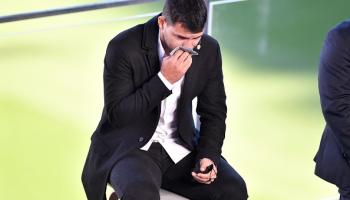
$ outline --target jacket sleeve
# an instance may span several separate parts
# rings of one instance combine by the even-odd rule
[[[214,65],[209,73],[210,74],[204,89],[198,96],[197,113],[199,114],[201,123],[200,128],[200,134],[197,149],[197,160],[204,158],[209,158],[217,165],[219,162],[222,150],[221,150],[225,136],[226,125],[225,123],[227,110],[226,103],[226,96],[224,87],[223,78],[221,55],[220,49],[218,43],[215,56],[216,60]]]
[[[104,74],[103,78],[104,82],[104,99],[105,107],[108,117],[109,122],[116,127],[122,127],[146,115],[154,109],[165,98],[171,93],[161,80],[157,74],[152,77],[148,80],[139,88],[135,88],[134,81],[134,74],[141,72],[134,71],[129,58],[125,51],[119,43],[112,40],[108,45],[104,62]]]
[[[337,28],[330,31],[325,41],[321,56],[319,68],[319,90],[323,115],[328,126],[332,129],[336,139],[342,150],[343,156],[347,158],[349,163],[350,149],[350,48],[350,31],[349,27],[346,35],[344,32],[339,32]]]

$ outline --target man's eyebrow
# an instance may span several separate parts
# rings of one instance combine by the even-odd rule
[[[191,38],[181,35],[175,33],[176,36],[182,38],[190,39]],[[203,36],[201,35],[198,36],[193,38],[193,39],[197,39]]]

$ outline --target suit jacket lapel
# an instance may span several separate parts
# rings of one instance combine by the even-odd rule
[[[198,70],[198,65],[197,67],[198,60],[198,56],[194,56],[193,58],[191,67],[188,70],[185,75],[184,82],[180,98],[178,105],[179,107],[179,116],[181,116],[184,110],[183,109],[185,108],[184,103],[192,99],[188,99],[191,97],[191,91],[193,91],[195,86],[196,78],[196,74]]]
[[[157,15],[150,20],[145,24],[143,33],[142,42],[142,48],[146,50],[145,57],[147,61],[147,64],[149,75],[153,75],[160,71],[160,67],[158,51],[158,38],[159,30],[157,22],[157,19],[159,15]]]
[[[154,17],[145,24],[142,39],[142,47],[145,51],[144,58],[146,62],[147,72],[148,70],[148,76],[151,77],[155,75],[160,71],[160,67],[158,51],[158,38],[159,30],[157,22],[158,16],[160,16],[160,14]],[[157,108],[158,115],[160,115],[161,107],[160,103]]]

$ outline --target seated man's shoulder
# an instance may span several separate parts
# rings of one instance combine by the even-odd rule
[[[343,38],[350,38],[350,19],[346,20],[338,24],[329,31],[329,34],[333,36],[338,36],[339,38],[339,36]],[[350,39],[348,39],[349,41],[350,43]]]
[[[204,45],[211,48],[217,48],[219,45],[218,41],[216,39],[209,35],[205,34],[202,37],[201,42],[204,47]]]
[[[350,31],[350,19],[346,20],[340,23],[336,26],[336,29],[342,30],[346,31],[344,30]]]
[[[125,48],[133,46],[139,45],[142,38],[142,35],[143,25],[138,25],[123,31],[119,33],[113,38],[110,40],[109,45],[109,46],[113,46],[119,48],[125,47]]]

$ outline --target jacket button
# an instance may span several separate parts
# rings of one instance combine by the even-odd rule
[[[143,136],[142,138],[141,136],[139,139],[139,142],[143,142],[144,140]]]

